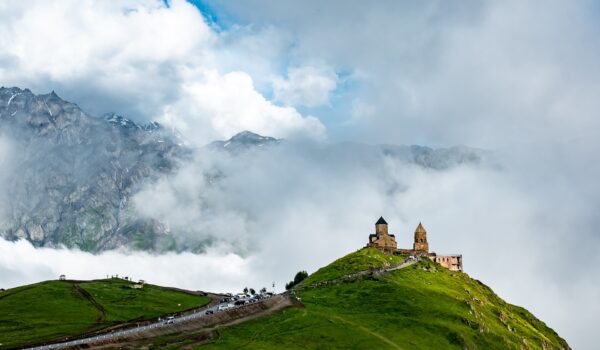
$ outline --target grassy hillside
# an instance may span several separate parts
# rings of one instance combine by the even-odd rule
[[[306,308],[290,308],[271,316],[219,331],[217,338],[209,344],[196,347],[200,349],[226,349],[237,348],[260,349],[512,349],[566,349],[569,345],[551,329],[524,309],[504,302],[486,286],[463,273],[450,271],[431,261],[423,261],[406,268],[381,275],[364,276],[351,280],[302,290],[302,284],[297,292]],[[359,270],[391,264],[398,258],[389,256],[372,249],[365,249],[340,259],[309,277],[303,285],[337,278]],[[180,345],[173,345],[174,350],[187,342],[183,341]]]
[[[401,263],[405,260],[406,256],[386,254],[376,249],[370,248],[366,249],[361,249],[351,254],[349,254],[335,261],[329,265],[320,269],[316,272],[312,274],[304,281],[303,285],[309,285],[321,281],[327,281],[337,279],[356,272],[387,267]]]
[[[204,305],[210,302],[209,298],[146,284],[143,289],[133,289],[129,287],[131,283],[120,279],[75,282],[71,281],[49,281],[7,290],[0,293],[0,349],[38,342],[59,339],[84,332],[103,328],[127,321],[149,319],[164,314],[188,309]]]

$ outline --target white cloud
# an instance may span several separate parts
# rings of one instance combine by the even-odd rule
[[[300,106],[313,107],[328,104],[331,92],[335,90],[337,85],[337,75],[329,69],[321,69],[312,66],[296,67],[288,69],[287,78],[277,77],[273,78],[273,92],[275,100],[291,106]]]
[[[0,238],[0,288],[7,288],[56,278],[63,273],[69,278],[86,280],[101,278],[113,275],[126,276],[136,279],[143,279],[152,284],[175,286],[188,289],[220,292],[237,291],[247,285],[257,287],[268,286],[272,281],[261,277],[259,272],[252,269],[253,258],[243,258],[237,255],[216,250],[200,255],[188,253],[155,255],[140,252],[108,251],[96,255],[75,250],[42,248],[35,248],[27,241],[10,242]],[[259,283],[255,285],[250,282]]]
[[[155,0],[106,2],[89,0],[52,2],[31,0],[0,7],[0,73],[3,85],[26,87],[38,92],[57,91],[62,97],[79,104],[86,111],[97,114],[114,111],[139,120],[161,120],[169,126],[181,128],[184,137],[189,138],[193,144],[201,145],[246,129],[276,136],[303,135],[309,137],[323,137],[325,132],[322,124],[313,116],[304,117],[293,108],[276,106],[257,91],[250,76],[245,72],[236,70],[230,59],[237,51],[236,60],[244,61],[243,55],[251,55],[253,45],[248,48],[248,40],[233,40],[226,34],[215,33],[206,23],[197,8],[183,0],[170,1],[168,7]]]
[[[207,70],[200,72],[187,71],[189,75],[196,77],[188,79],[181,88],[181,92],[177,103],[167,106],[158,120],[179,130],[190,140],[197,145],[201,145],[212,138],[228,138],[241,131],[248,130],[269,136],[292,138],[302,136],[320,139],[325,136],[325,128],[317,118],[311,116],[303,117],[294,108],[276,106],[255,90],[252,79],[249,75],[243,72],[231,72],[221,76],[216,70]]]
[[[126,83],[131,78],[141,79],[140,74],[145,68],[132,63],[158,64],[183,58],[198,48],[207,47],[216,39],[209,27],[205,24],[200,13],[189,3],[177,0],[168,8],[157,1],[128,1],[106,2],[84,0],[55,2],[39,1],[25,1],[5,6],[0,14],[3,19],[1,40],[5,53],[17,59],[19,69],[15,71],[5,70],[9,78],[18,79],[23,76],[27,79],[37,79],[40,74],[54,80],[65,81],[98,74],[117,83]]]
[[[192,63],[200,65],[210,61],[210,48],[216,37],[204,22],[200,13],[190,4],[181,0],[173,1],[169,9],[157,1],[131,1],[103,2],[86,0],[53,2],[32,0],[6,5],[0,10],[0,45],[3,49],[4,60],[0,68],[3,84],[31,88],[38,93],[55,90],[62,96],[79,104],[87,111],[98,114],[113,111],[149,118],[157,107],[165,104],[174,99],[181,79],[178,75],[179,66]]]

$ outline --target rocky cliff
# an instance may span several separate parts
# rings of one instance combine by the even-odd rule
[[[12,153],[6,180],[9,184],[7,195],[10,200],[10,205],[0,226],[0,231],[8,239],[24,238],[39,246],[57,246],[78,247],[92,252],[135,242],[141,231],[162,232],[159,223],[138,220],[132,215],[128,200],[142,182],[172,170],[176,161],[185,155],[186,151],[176,143],[174,138],[157,124],[139,125],[122,117],[112,114],[99,118],[89,116],[75,104],[60,99],[54,92],[44,95],[34,95],[31,91],[14,88],[1,88],[0,93],[0,129],[3,135],[10,139]],[[156,245],[152,242],[147,242],[148,249]],[[154,237],[145,233],[144,237]]]

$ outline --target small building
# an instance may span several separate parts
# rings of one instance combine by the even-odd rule
[[[429,256],[430,259],[448,269],[454,271],[462,271],[462,255],[458,254],[450,255],[436,255],[434,254]]]
[[[63,274],[59,276],[59,280],[63,281],[66,280],[66,276]]]

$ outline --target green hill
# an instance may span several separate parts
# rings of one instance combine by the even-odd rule
[[[345,279],[351,273],[398,263],[403,258],[384,254],[374,249],[363,249],[338,260],[313,274],[295,289],[304,306],[285,309],[277,314],[213,332],[213,341],[204,345],[196,345],[189,339],[202,339],[201,333],[154,340],[154,348],[178,349],[182,347],[202,349],[385,349],[568,349],[569,345],[552,330],[525,309],[504,302],[488,287],[464,273],[450,271],[429,260],[419,262],[405,268],[381,274],[366,275]],[[338,281],[313,288],[308,286],[331,280]]]
[[[184,310],[205,305],[210,302],[210,298],[147,284],[141,289],[131,289],[131,282],[120,279],[91,281],[49,281],[15,288],[0,292],[0,349],[59,339],[112,326],[126,321],[150,319],[165,314]]]
[[[372,349],[569,349],[569,345],[551,329],[523,308],[506,303],[488,287],[464,273],[450,271],[427,259],[397,270],[381,273],[376,269],[399,264],[405,257],[384,254],[370,247],[348,255],[317,271],[294,288],[294,294],[301,300],[296,305],[270,315],[232,326],[181,332],[155,338],[116,344],[114,348],[129,349]],[[52,338],[100,328],[125,320],[154,317],[159,314],[200,305],[208,300],[158,287],[149,287],[142,291],[129,289],[122,280],[88,282],[48,282],[9,290],[0,294],[0,310],[10,310],[0,314],[0,342],[12,345]],[[83,289],[93,297],[92,301],[79,289]]]

